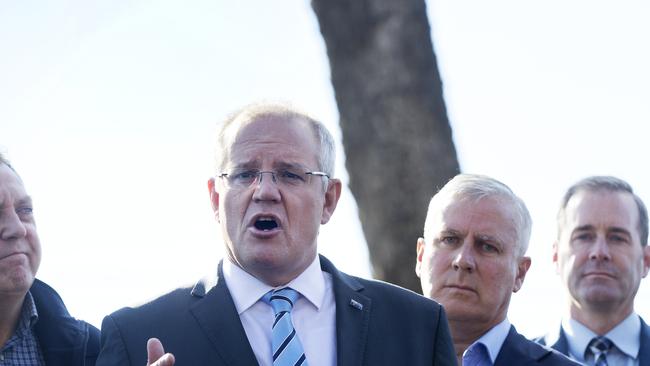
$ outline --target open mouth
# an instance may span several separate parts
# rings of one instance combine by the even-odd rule
[[[278,228],[279,226],[277,222],[274,218],[268,217],[261,217],[254,221],[254,227],[259,230],[265,231],[269,231]]]

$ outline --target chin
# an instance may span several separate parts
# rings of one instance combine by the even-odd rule
[[[11,274],[8,278],[5,278],[0,286],[2,287],[2,292],[25,293],[27,292],[33,283],[35,277],[30,273],[26,272],[22,272],[16,273],[16,272]]]

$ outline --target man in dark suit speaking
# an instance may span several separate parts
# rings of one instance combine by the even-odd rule
[[[504,184],[487,176],[460,174],[450,181],[433,197],[430,203],[424,229],[424,238],[420,238],[417,243],[416,273],[420,277],[424,295],[440,302],[447,310],[455,350],[459,363],[470,366],[497,365],[576,365],[572,361],[557,352],[528,340],[518,333],[506,318],[511,295],[520,289],[532,260],[525,256],[531,229],[531,219],[525,204]]]
[[[454,365],[455,361],[445,313],[440,305],[409,291],[382,282],[359,279],[340,272],[325,258],[317,254],[317,238],[320,225],[328,222],[337,205],[341,190],[341,182],[334,178],[334,143],[330,134],[321,123],[287,106],[265,104],[247,107],[232,116],[221,125],[217,138],[216,176],[207,183],[216,219],[220,223],[227,256],[219,265],[216,281],[201,281],[192,288],[179,289],[140,307],[122,309],[106,317],[102,325],[102,347],[97,365],[243,365],[340,365]]]

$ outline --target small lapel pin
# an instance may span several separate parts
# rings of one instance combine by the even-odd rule
[[[361,310],[363,309],[363,305],[359,302],[353,299],[351,299],[349,305],[357,309],[357,310]]]

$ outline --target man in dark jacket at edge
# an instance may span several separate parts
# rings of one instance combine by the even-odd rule
[[[41,257],[41,248],[36,229],[31,199],[27,194],[22,180],[4,157],[0,153],[0,365],[94,366],[99,349],[99,330],[88,323],[72,318],[59,295],[51,287],[35,278]]]

